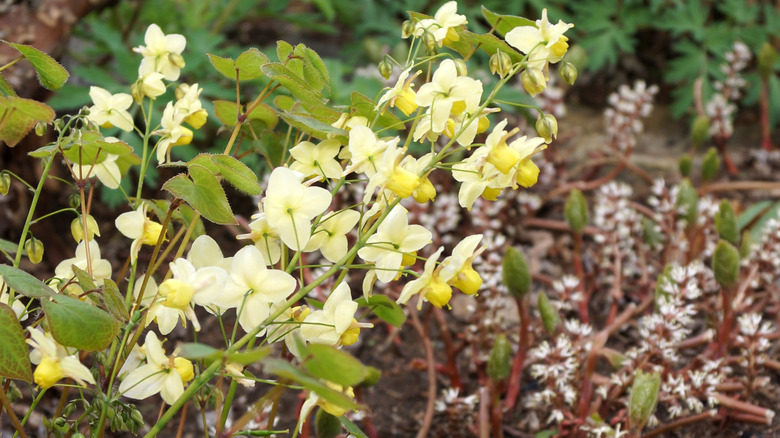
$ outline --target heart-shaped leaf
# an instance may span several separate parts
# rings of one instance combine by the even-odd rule
[[[0,343],[0,376],[12,379],[22,380],[28,382],[32,382],[32,376],[28,351],[23,330],[12,308],[3,303],[0,303],[0,339],[3,339]]]
[[[53,338],[62,345],[88,351],[98,351],[107,348],[114,339],[118,330],[118,322],[111,315],[100,309],[85,302],[68,296],[55,294],[50,297],[54,300],[41,300]]]

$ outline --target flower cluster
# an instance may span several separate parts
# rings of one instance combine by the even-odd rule
[[[607,144],[612,148],[622,151],[631,150],[636,144],[637,136],[643,129],[642,118],[646,118],[652,110],[652,98],[658,91],[658,87],[654,85],[648,87],[644,81],[637,81],[632,89],[626,85],[620,86],[619,90],[608,97],[610,107],[604,111],[607,133]]]

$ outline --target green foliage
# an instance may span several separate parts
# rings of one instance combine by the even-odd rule
[[[401,327],[406,320],[406,314],[397,303],[385,295],[377,294],[366,299],[362,298],[356,299],[355,301],[360,306],[368,306],[382,320],[396,327]]]
[[[511,345],[505,335],[499,334],[495,339],[488,361],[487,370],[488,376],[494,381],[502,380],[510,375],[512,362],[512,350]]]
[[[514,296],[519,298],[524,296],[530,291],[532,280],[530,272],[526,261],[521,251],[513,247],[509,247],[506,251],[503,261],[502,275],[504,284]]]
[[[50,90],[60,90],[69,77],[69,73],[57,62],[47,54],[28,45],[12,43],[13,42],[3,41],[4,43],[20,52],[23,57],[32,65],[36,72],[41,85]]]
[[[53,294],[50,300],[42,300],[42,305],[52,334],[55,340],[65,346],[72,347],[87,351],[98,351],[107,348],[114,339],[119,326],[118,321],[106,312],[83,301],[63,295]]]
[[[55,115],[54,111],[47,105],[34,100],[17,97],[0,97],[0,141],[4,141],[9,147],[13,147],[32,130],[35,125],[40,122],[51,123]]]
[[[13,310],[9,306],[4,303],[0,303],[0,336],[3,340],[0,344],[0,376],[11,379],[22,380],[28,382],[32,382],[32,376],[27,345],[26,346],[24,332]]]

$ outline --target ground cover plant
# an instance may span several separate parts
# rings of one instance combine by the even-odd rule
[[[674,158],[663,179],[635,162],[660,87],[638,79],[609,93],[600,145],[585,153],[575,151],[582,127],[567,123],[566,97],[579,77],[583,51],[571,48],[574,25],[543,9],[532,19],[471,7],[468,18],[453,0],[425,13],[411,11],[396,30],[399,45],[378,58],[372,70],[386,82],[372,94],[344,90],[352,85],[309,45],[279,41],[271,48],[205,48],[202,38],[192,54],[189,37],[150,23],[139,43],[118,62],[124,84],[75,86],[54,105],[61,109],[79,92],[87,106],[58,116],[48,104],[19,96],[7,80],[0,80],[0,141],[37,167],[37,178],[26,178],[10,166],[0,173],[3,205],[18,205],[18,226],[0,241],[0,358],[2,430],[20,436],[539,436],[671,436],[776,433],[778,392],[778,274],[779,204],[770,199],[780,184],[764,178],[780,161],[772,147],[769,97],[776,59],[771,43],[735,39],[726,43],[712,92],[700,82],[687,84],[695,117],[690,142],[700,148]],[[70,73],[52,58],[26,44],[2,42],[19,53],[0,72],[26,62],[46,89],[61,90]],[[751,91],[760,95],[761,132],[747,154],[733,148],[740,98]],[[49,228],[69,223],[68,256],[43,264]],[[187,80],[185,67],[192,62],[209,69],[201,83]],[[20,149],[33,134],[50,140],[38,148]],[[328,2],[315,2],[320,13],[338,15]],[[219,28],[232,18],[213,10]]]

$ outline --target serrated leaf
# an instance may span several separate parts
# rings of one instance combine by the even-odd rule
[[[266,104],[260,102],[247,116],[247,121],[251,123],[253,121],[259,121],[263,123],[267,129],[274,129],[278,122],[278,118],[274,109]]]
[[[306,60],[306,65],[311,67],[317,72],[325,87],[330,91],[330,77],[326,66],[319,55],[313,50],[301,44],[300,48],[302,45],[301,54]],[[305,70],[303,74],[307,74]]]
[[[17,95],[16,93],[10,85],[5,79],[3,75],[0,72],[0,95],[5,96],[12,97],[16,97]]]
[[[376,115],[375,106],[375,102],[371,99],[356,91],[351,93],[351,105],[354,111],[353,115],[366,117],[369,120],[374,120]],[[390,111],[384,111],[377,120],[377,124],[379,127],[399,130],[405,127],[403,121]]]
[[[327,345],[315,344],[310,344],[308,349],[311,356],[304,361],[303,367],[316,377],[328,381],[344,386],[355,386],[364,380],[368,373],[366,368],[358,359],[347,353]]]
[[[227,58],[212,54],[207,54],[213,67],[220,73],[229,79],[236,80],[236,69],[235,64],[232,58]]]
[[[114,318],[123,323],[129,321],[130,317],[124,301],[116,284],[113,280],[106,278],[108,279],[104,279],[104,284],[102,288],[102,296],[105,307]]]
[[[55,294],[51,296],[52,300],[42,300],[42,306],[54,339],[62,345],[88,351],[99,351],[107,348],[114,339],[118,330],[118,322],[106,312],[83,301],[64,295]]]
[[[92,304],[98,305],[100,304],[100,300],[96,293],[98,289],[88,272],[74,265],[73,264],[72,269],[76,277],[76,279],[79,285],[88,299],[94,303]]]
[[[262,66],[270,62],[269,61],[268,57],[259,50],[255,48],[252,48],[239,55],[235,61],[235,66],[239,71],[239,80],[246,80],[259,78],[263,76]]]
[[[289,56],[294,50],[293,46],[285,41],[279,40],[281,41],[277,41],[277,56],[280,63],[284,63],[288,60]]]
[[[286,122],[299,130],[321,140],[328,139],[328,135],[341,136],[345,138],[347,134],[344,130],[337,128],[306,115],[301,115],[284,111],[281,111],[279,115]]]
[[[519,62],[523,60],[524,56],[506,43],[505,41],[491,34],[477,34],[467,31],[462,31],[461,34],[463,38],[478,46],[480,50],[485,52],[490,55],[496,54],[498,52],[503,52],[507,54],[513,63]]]
[[[18,293],[28,297],[42,299],[54,295],[54,291],[35,277],[28,273],[22,270],[9,265],[0,265],[0,274],[7,285]]]
[[[263,66],[263,72],[270,78],[276,81],[284,87],[292,96],[305,102],[324,102],[325,100],[320,91],[313,88],[301,77],[289,68],[279,63],[270,63]]]
[[[162,188],[170,192],[176,197],[184,200],[194,209],[203,215],[203,217],[217,224],[235,224],[236,222],[225,193],[216,177],[205,167],[198,165],[193,165],[188,167],[190,178],[182,174],[176,176],[167,181]]]
[[[50,123],[54,119],[55,113],[51,108],[45,104],[34,100],[16,97],[0,97],[0,141],[5,141],[8,146],[13,147],[27,135],[37,122],[42,122]]]
[[[222,100],[217,100],[213,102],[214,104],[214,111],[216,116],[220,121],[223,124],[229,127],[235,126],[238,122],[238,111],[236,103],[232,101]]]
[[[31,46],[3,41],[8,45],[16,49],[30,62],[37,73],[39,81],[45,88],[52,90],[57,90],[61,88],[67,80],[69,76],[67,70],[51,57],[47,54]]]
[[[499,34],[504,35],[511,30],[519,26],[529,26],[536,27],[536,22],[523,17],[508,15],[504,15],[495,13],[482,6],[482,13],[486,20]]]
[[[406,315],[399,305],[388,297],[380,294],[376,294],[371,296],[367,301],[365,298],[360,298],[354,301],[360,306],[369,306],[374,313],[382,320],[396,327],[400,327],[406,322]]]
[[[213,173],[222,175],[226,181],[241,191],[251,195],[259,195],[262,191],[262,187],[259,185],[256,174],[244,164],[232,156],[220,154],[216,155],[205,154],[201,154],[186,164],[189,166],[195,164],[202,166],[208,169]]]
[[[22,380],[28,382],[32,382],[32,376],[28,350],[25,340],[24,332],[12,308],[4,303],[0,303],[0,339],[3,339],[0,343],[0,376],[11,379]]]

